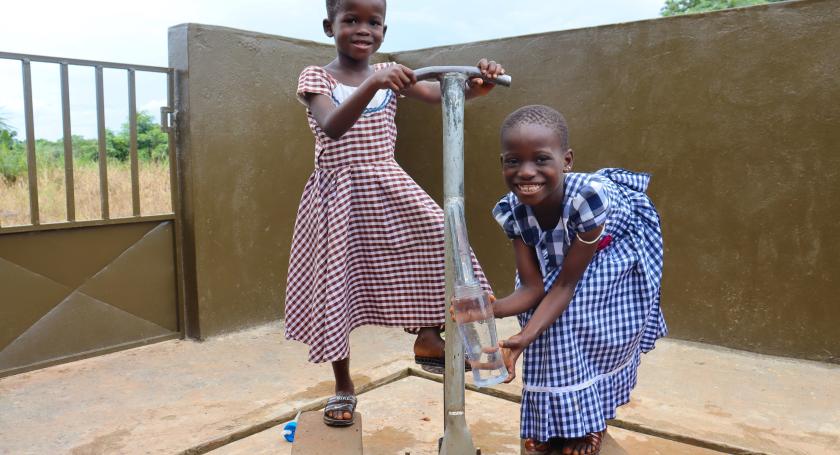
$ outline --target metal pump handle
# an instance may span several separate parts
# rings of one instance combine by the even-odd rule
[[[464,74],[469,78],[481,78],[488,82],[507,87],[511,86],[512,78],[508,75],[502,75],[494,79],[484,78],[478,68],[474,66],[433,66],[416,69],[414,72],[415,76],[418,81],[432,79],[440,79],[444,74],[451,73],[460,73]]]

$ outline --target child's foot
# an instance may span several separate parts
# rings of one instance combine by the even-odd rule
[[[549,442],[540,442],[530,438],[523,441],[524,449],[524,453],[527,455],[548,455],[551,449]]]
[[[575,438],[567,440],[563,445],[562,454],[565,455],[597,455],[600,453],[602,437],[606,430],[605,431],[588,433],[583,438]]]
[[[416,357],[437,358],[443,359],[445,355],[445,342],[441,337],[437,328],[421,328],[414,343],[414,353]]]
[[[355,395],[338,392],[337,394],[329,398],[324,412],[324,422],[329,426],[348,426],[353,424],[355,407],[357,403],[357,399]]]
[[[328,400],[327,405],[324,411],[324,421],[327,425],[334,426],[347,426],[353,424],[354,412],[356,405],[355,388],[349,370],[349,357],[341,360],[332,362],[332,365],[335,378],[335,395]]]
[[[415,362],[425,371],[435,374],[444,374],[445,362],[445,341],[441,338],[439,329],[435,327],[420,328],[420,330],[414,344]],[[465,362],[465,371],[471,371],[469,363]]]

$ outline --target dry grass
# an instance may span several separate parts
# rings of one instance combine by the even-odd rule
[[[170,182],[168,163],[141,163],[139,169],[141,215],[171,213]],[[38,183],[40,223],[67,222],[64,169],[58,166],[46,166],[38,170]],[[94,163],[76,165],[74,172],[74,181],[76,220],[80,221],[101,219],[99,173],[98,165]],[[14,183],[10,183],[0,178],[0,226],[30,225],[28,178],[24,176]],[[119,218],[133,216],[130,166],[126,163],[108,162],[109,200],[110,218]]]

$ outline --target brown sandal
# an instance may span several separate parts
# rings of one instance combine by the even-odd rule
[[[551,447],[549,442],[539,442],[529,438],[524,440],[524,450],[522,453],[526,455],[548,455],[551,451]]]
[[[561,453],[564,455],[596,455],[600,454],[602,437],[606,431],[588,433],[583,437],[570,439],[565,442]]]

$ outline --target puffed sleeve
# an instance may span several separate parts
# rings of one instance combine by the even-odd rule
[[[492,210],[492,214],[507,236],[507,237],[512,239],[520,237],[521,234],[518,226],[515,220],[513,205],[508,194],[501,198],[501,199]]]
[[[572,225],[577,232],[588,232],[604,224],[607,220],[609,213],[610,204],[609,195],[603,183],[593,179],[582,187],[578,193],[572,200],[572,209],[570,215],[570,220]]]
[[[299,77],[297,92],[297,99],[303,104],[309,106],[304,96],[308,93],[315,94],[320,94],[331,97],[333,87],[330,79],[323,68],[315,66],[308,66],[302,71]]]

